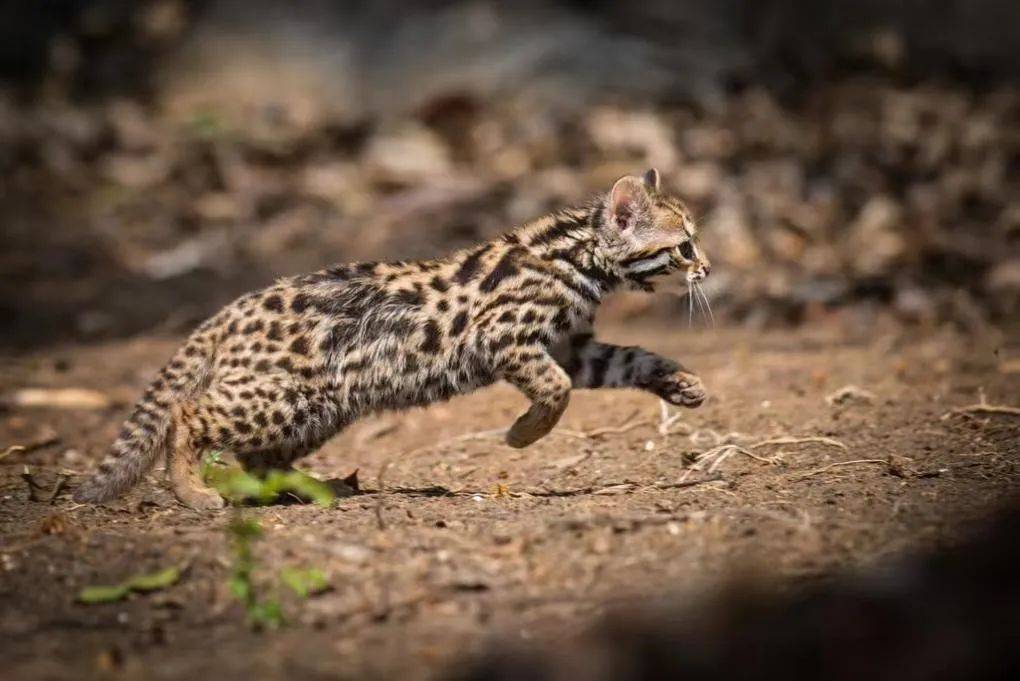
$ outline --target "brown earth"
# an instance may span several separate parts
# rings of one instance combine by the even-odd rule
[[[205,672],[210,678],[427,678],[497,634],[516,639],[570,635],[609,605],[662,594],[701,595],[735,574],[766,573],[791,586],[921,549],[956,542],[1016,492],[1020,421],[1016,413],[952,412],[974,403],[1018,404],[1020,342],[990,332],[968,336],[952,330],[907,328],[847,311],[799,331],[700,330],[614,325],[602,330],[607,339],[641,344],[682,360],[702,375],[713,394],[709,402],[660,429],[659,403],[647,395],[623,391],[577,393],[558,431],[526,450],[511,450],[492,431],[507,426],[525,403],[510,387],[500,386],[426,410],[383,416],[357,424],[305,462],[306,469],[325,478],[359,472],[363,494],[338,500],[334,509],[290,503],[242,511],[262,523],[266,538],[257,544],[258,582],[265,593],[283,565],[317,566],[328,575],[332,590],[304,601],[281,596],[290,623],[280,631],[253,632],[227,586],[233,554],[224,530],[235,511],[198,513],[179,508],[153,478],[122,502],[102,509],[73,505],[65,491],[46,501],[61,471],[83,472],[104,452],[132,400],[180,340],[149,336],[97,345],[60,347],[2,361],[5,393],[29,386],[97,389],[113,405],[89,411],[7,406],[0,416],[0,447],[30,445],[0,458],[0,640],[6,678],[85,678],[117,672],[124,678],[176,678]],[[187,565],[182,581],[166,590],[132,596],[122,603],[85,606],[73,602],[82,586],[114,582],[171,565]],[[715,460],[697,455],[731,441],[747,448]],[[830,438],[825,442],[754,444],[783,437]],[[857,387],[846,400],[832,405],[825,399],[848,385]],[[30,500],[25,471],[43,488]]]

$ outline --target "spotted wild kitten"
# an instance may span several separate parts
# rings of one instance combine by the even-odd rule
[[[530,399],[532,405],[511,426],[505,440],[513,447],[526,447],[551,431],[566,408],[572,388],[630,387],[646,390],[678,406],[697,407],[706,397],[700,379],[675,362],[642,349],[601,343],[593,338],[591,321],[604,295],[622,285],[650,290],[652,277],[685,268],[688,282],[696,283],[709,274],[710,264],[698,247],[692,223],[682,203],[661,191],[658,173],[652,169],[642,177],[624,176],[609,192],[585,206],[556,212],[482,245],[432,261],[340,265],[314,273],[283,279],[263,290],[242,296],[197,328],[143,395],[96,474],[75,491],[77,501],[102,502],[123,493],[165,456],[170,484],[179,502],[194,508],[219,508],[225,502],[202,483],[198,472],[202,452],[231,451],[249,471],[286,468],[366,413],[431,404],[504,379]]]

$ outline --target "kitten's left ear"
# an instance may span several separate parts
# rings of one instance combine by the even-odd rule
[[[656,168],[651,168],[643,176],[644,183],[651,189],[658,192],[660,188],[660,175]]]
[[[647,190],[642,180],[632,176],[625,176],[616,182],[610,193],[610,199],[608,204],[610,221],[621,230],[626,230],[635,226],[646,209],[648,197]]]

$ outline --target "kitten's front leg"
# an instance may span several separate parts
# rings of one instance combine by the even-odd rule
[[[559,420],[568,405],[571,386],[571,381],[564,369],[545,351],[528,348],[510,356],[505,365],[503,377],[533,401],[531,407],[514,422],[506,436],[506,443],[515,448],[526,447],[549,433]]]
[[[705,399],[707,394],[700,378],[676,362],[638,347],[613,345],[596,341],[588,332],[571,337],[569,345],[558,352],[558,357],[571,378],[573,386],[579,388],[636,388],[646,390],[675,405],[693,408],[699,406]]]

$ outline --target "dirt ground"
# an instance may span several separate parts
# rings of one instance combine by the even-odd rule
[[[201,672],[212,678],[430,678],[495,636],[520,639],[570,635],[611,604],[668,593],[697,597],[733,575],[762,571],[791,585],[958,540],[1017,491],[1020,421],[1015,414],[951,411],[977,403],[1018,405],[1020,342],[992,332],[968,337],[950,329],[905,328],[847,311],[796,331],[716,330],[615,324],[601,330],[609,340],[638,343],[680,359],[703,376],[713,396],[705,406],[663,423],[658,401],[635,391],[577,392],[558,431],[526,450],[511,450],[492,432],[510,424],[525,399],[502,385],[428,409],[361,421],[304,462],[306,471],[332,479],[358,471],[363,494],[338,500],[333,509],[291,503],[243,510],[266,530],[256,549],[258,582],[265,593],[283,565],[321,568],[332,589],[304,600],[282,596],[289,624],[278,631],[253,632],[227,585],[233,554],[224,529],[236,510],[200,514],[176,506],[155,475],[121,503],[100,508],[73,505],[65,491],[48,503],[49,489],[62,471],[85,472],[111,441],[127,408],[180,339],[146,336],[89,346],[69,346],[2,360],[4,390],[30,386],[97,389],[114,403],[102,409],[68,410],[7,406],[0,414],[0,446],[29,445],[0,459],[0,644],[6,679],[78,679],[115,673],[124,678],[180,678]],[[74,603],[82,586],[110,583],[172,565],[187,566],[178,585],[121,602],[87,606]],[[43,489],[30,501],[25,468]],[[778,438],[828,438],[793,444]]]

